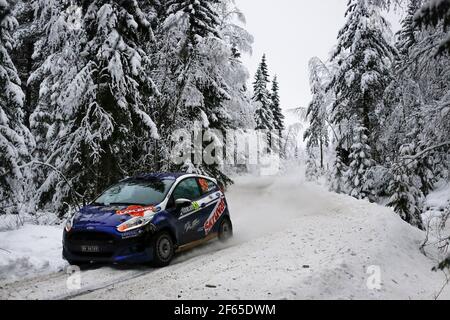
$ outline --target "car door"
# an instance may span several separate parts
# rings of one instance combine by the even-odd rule
[[[197,178],[202,194],[200,204],[203,209],[202,212],[202,223],[203,227],[200,231],[202,237],[215,236],[211,234],[214,226],[220,218],[226,209],[226,203],[225,198],[223,193],[219,187],[215,182],[210,179],[204,178]]]
[[[182,180],[175,188],[172,194],[171,202],[173,203],[178,199],[187,199],[192,201],[192,205],[184,208],[178,208],[174,211],[178,219],[177,225],[180,236],[180,241],[182,245],[198,240],[202,239],[202,232],[204,221],[206,220],[204,212],[205,208],[203,199],[204,195],[201,190],[197,180],[195,177]]]

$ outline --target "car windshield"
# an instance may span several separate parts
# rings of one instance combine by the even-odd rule
[[[163,201],[175,180],[163,179],[138,179],[136,180],[131,180],[118,183],[106,191],[98,198],[93,203],[97,205],[143,205],[141,206],[157,205]]]

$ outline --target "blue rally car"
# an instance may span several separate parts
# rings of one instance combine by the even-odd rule
[[[105,263],[143,263],[152,262],[153,266],[162,267],[169,265],[175,253],[189,249],[216,238],[225,241],[232,237],[232,225],[225,195],[215,180],[204,176],[188,174],[149,174],[125,179],[107,190],[91,204],[83,208],[67,220],[63,236],[63,257],[71,264],[96,262]]]

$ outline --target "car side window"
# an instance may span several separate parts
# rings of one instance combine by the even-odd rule
[[[202,192],[203,194],[207,194],[212,192],[216,192],[220,190],[218,186],[212,181],[207,179],[201,178],[199,178],[198,181],[199,184]]]
[[[190,179],[183,180],[175,189],[173,193],[173,198],[176,202],[177,199],[187,199],[192,201],[195,200],[199,199],[201,196],[201,192],[198,184],[195,178],[188,178]]]

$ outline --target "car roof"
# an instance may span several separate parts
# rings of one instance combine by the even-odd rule
[[[190,175],[186,173],[170,173],[166,172],[164,173],[159,173],[141,174],[131,178],[140,179],[172,179],[176,180],[184,176]]]
[[[144,174],[138,175],[134,177],[130,177],[130,179],[170,179],[177,180],[184,177],[192,177],[205,178],[211,180],[216,181],[216,179],[206,176],[198,174],[186,173],[170,173],[166,172],[164,173],[158,173]]]

